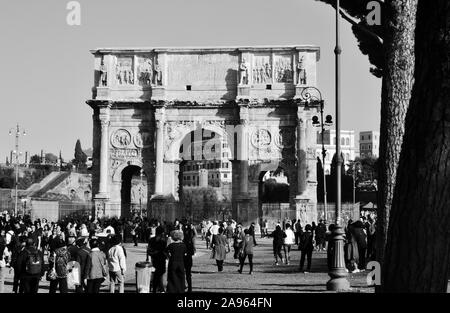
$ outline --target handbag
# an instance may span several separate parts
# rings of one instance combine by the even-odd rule
[[[53,281],[57,279],[57,276],[55,268],[54,267],[49,271],[47,271],[46,280],[49,281]]]
[[[53,281],[57,279],[57,275],[55,267],[56,255],[54,252],[53,257],[53,266],[51,270],[47,271],[46,278],[47,281]]]

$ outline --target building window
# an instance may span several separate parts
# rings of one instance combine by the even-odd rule
[[[224,177],[225,178],[229,177],[228,176],[225,172]]]
[[[346,138],[346,145],[349,146],[350,145],[350,141],[349,138]]]
[[[341,145],[345,145],[345,139],[343,138],[341,138]]]

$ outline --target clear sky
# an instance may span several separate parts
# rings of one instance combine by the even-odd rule
[[[90,98],[93,84],[93,57],[88,50],[99,47],[121,47],[202,46],[312,44],[320,46],[322,55],[319,63],[318,85],[326,102],[326,114],[334,114],[334,58],[335,32],[333,8],[315,0],[96,0],[79,0],[81,7],[81,26],[68,26],[66,22],[68,0],[16,0],[2,2],[0,9],[0,113],[0,163],[4,162],[5,158],[14,147],[14,138],[8,135],[8,130],[18,122],[29,134],[21,139],[20,150],[35,154],[42,150],[58,154],[60,149],[65,160],[73,158],[75,142],[79,138],[84,149],[92,146],[92,111],[85,101]],[[361,54],[348,23],[342,20],[342,128],[356,130],[377,130],[379,126],[381,81],[370,74],[368,58]]]

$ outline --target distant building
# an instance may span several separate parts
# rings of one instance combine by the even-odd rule
[[[341,130],[341,150],[347,170],[349,161],[354,160],[357,155],[355,147],[355,135],[353,130]],[[326,174],[330,174],[331,168],[331,162],[333,157],[336,152],[336,134],[335,130],[325,130],[324,135],[324,141],[326,153],[324,170]],[[316,156],[322,161],[322,142],[321,134],[320,130],[317,134]]]
[[[377,131],[364,131],[359,133],[359,144],[360,156],[361,158],[368,157],[373,157],[378,158],[379,154],[379,143],[380,133]]]
[[[205,137],[200,141],[193,141],[185,147],[187,151],[180,151],[180,153],[186,161],[182,164],[180,169],[182,172],[182,186],[198,186],[203,187],[207,186],[214,187],[222,187],[223,183],[231,183],[232,179],[232,168],[229,159],[231,152],[229,147],[223,138],[214,138],[214,132],[212,137]]]

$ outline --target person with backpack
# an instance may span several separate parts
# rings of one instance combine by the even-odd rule
[[[76,244],[78,248],[77,254],[76,256],[76,260],[80,265],[80,270],[81,284],[76,286],[76,293],[82,293],[87,291],[87,287],[85,281],[87,277],[87,262],[89,258],[89,255],[91,251],[87,246],[87,237],[82,237],[78,239],[77,238]]]
[[[249,275],[252,275],[253,269],[253,248],[254,246],[253,239],[250,235],[249,229],[245,229],[244,232],[245,236],[242,243],[242,247],[240,253],[240,267],[238,271],[241,275],[246,258],[248,257],[249,264],[250,268]]]
[[[38,251],[36,247],[32,238],[27,238],[25,241],[25,246],[23,250],[21,250],[17,258],[16,265],[17,272],[20,282],[20,293],[31,294],[37,294],[39,287],[39,282],[44,274],[44,261],[42,252]]]
[[[112,246],[108,252],[108,260],[110,283],[110,293],[115,293],[115,283],[119,284],[119,293],[124,293],[124,287],[126,267],[126,259],[125,254],[123,248],[120,244],[122,240],[120,234],[116,234],[111,237],[111,242]]]
[[[309,223],[305,227],[305,232],[303,232],[300,238],[299,250],[301,250],[300,271],[301,272],[307,273],[310,271],[311,267],[312,253],[314,249],[314,243],[312,227]],[[305,260],[306,257],[307,259],[307,270],[303,271]]]
[[[108,274],[108,269],[107,260],[105,255],[99,248],[99,243],[97,239],[93,237],[89,243],[91,250],[87,263],[86,274],[87,272],[87,293],[99,293],[101,285],[107,276]]]
[[[53,254],[49,258],[49,271],[55,270],[56,275],[54,279],[50,280],[50,284],[49,293],[56,293],[58,286],[60,293],[67,293],[68,291],[67,277],[68,273],[67,265],[70,261],[71,257],[70,253],[64,241],[60,239],[55,245],[55,250]]]

